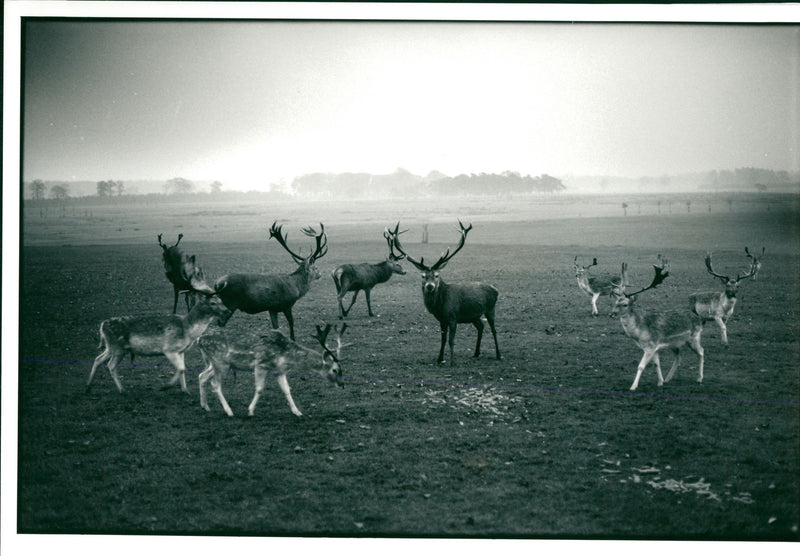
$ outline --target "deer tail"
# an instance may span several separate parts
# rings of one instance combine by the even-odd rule
[[[337,294],[341,293],[341,284],[340,280],[341,272],[342,272],[340,268],[335,268],[331,273],[333,281],[334,281],[337,292]]]

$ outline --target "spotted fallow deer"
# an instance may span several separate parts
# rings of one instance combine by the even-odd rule
[[[592,309],[592,316],[598,316],[597,301],[601,296],[606,296],[611,297],[614,288],[624,288],[627,282],[627,263],[622,263],[621,271],[619,276],[608,275],[592,276],[589,275],[589,269],[598,264],[595,257],[591,264],[586,266],[580,266],[577,261],[578,257],[575,255],[574,264],[574,268],[578,286],[591,297]]]
[[[332,276],[337,292],[340,319],[346,318],[355,301],[359,291],[363,290],[366,298],[369,317],[374,316],[371,306],[371,290],[378,284],[388,281],[393,274],[405,275],[405,271],[399,263],[404,257],[395,253],[389,231],[385,230],[384,235],[389,247],[389,254],[385,260],[377,264],[365,263],[340,265],[332,271]],[[350,290],[354,293],[347,309],[343,308],[343,299]]]
[[[176,367],[176,372],[165,388],[173,385],[179,380],[183,391],[188,392],[185,379],[185,353],[205,332],[213,322],[222,323],[228,315],[228,311],[216,295],[202,299],[194,305],[187,315],[175,315],[123,316],[106,319],[100,325],[100,347],[104,350],[95,358],[86,386],[86,392],[90,390],[93,377],[98,366],[105,362],[119,391],[123,393],[123,388],[115,368],[127,353],[133,361],[134,355],[148,356],[163,355]]]
[[[728,276],[719,274],[713,270],[711,253],[706,253],[705,262],[708,273],[721,281],[725,289],[721,292],[701,292],[693,294],[689,298],[692,311],[701,318],[703,323],[714,320],[720,328],[722,344],[728,345],[727,328],[727,322],[732,315],[736,304],[738,290],[741,281],[747,278],[754,277],[757,271],[755,262],[751,264],[750,270],[744,275],[737,275],[736,279],[732,279]]]
[[[643,371],[651,360],[656,364],[658,387],[671,380],[676,371],[681,359],[680,348],[687,344],[700,357],[698,383],[703,381],[704,351],[700,343],[703,328],[700,320],[687,311],[650,312],[642,309],[635,304],[636,296],[643,292],[656,287],[669,275],[668,261],[659,255],[660,265],[654,265],[655,275],[650,285],[631,294],[627,294],[620,288],[616,288],[613,293],[614,305],[610,316],[619,318],[626,335],[635,341],[644,352],[630,390],[636,390]],[[671,349],[675,357],[665,380],[662,374],[658,352],[665,348]]]
[[[177,312],[179,294],[184,292],[187,311],[190,311],[197,301],[197,293],[208,295],[214,292],[206,282],[203,270],[196,263],[196,256],[186,256],[178,246],[183,236],[181,232],[176,243],[169,247],[162,242],[162,234],[158,234],[157,238],[162,251],[162,256],[166,278],[173,284],[174,294],[173,314]]]
[[[461,238],[452,254],[448,248],[432,266],[424,265],[424,257],[417,260],[406,253],[399,241],[399,222],[393,232],[387,231],[395,248],[413,265],[422,272],[422,291],[425,307],[440,322],[441,332],[441,344],[437,363],[443,363],[445,344],[449,340],[450,366],[454,366],[454,339],[458,323],[472,323],[478,332],[474,356],[478,358],[484,327],[480,317],[485,316],[494,339],[497,359],[502,359],[498,344],[495,323],[495,307],[499,293],[496,287],[489,284],[477,282],[449,284],[440,278],[439,272],[463,247],[468,233],[472,228],[471,223],[467,228],[459,221]]]
[[[342,386],[342,369],[339,362],[343,345],[341,339],[347,326],[346,322],[337,331],[337,346],[335,352],[327,346],[326,341],[332,327],[329,323],[324,330],[317,326],[316,338],[323,350],[307,348],[289,339],[281,331],[273,330],[266,334],[228,337],[218,332],[201,337],[198,346],[207,367],[199,374],[200,404],[206,411],[210,411],[207,399],[206,384],[210,379],[212,389],[216,394],[224,410],[229,417],[234,415],[222,392],[221,385],[222,376],[229,371],[250,371],[254,373],[255,394],[248,408],[248,416],[253,416],[257,402],[264,388],[267,374],[277,374],[277,380],[294,416],[303,416],[293,400],[287,378],[287,373],[314,371],[327,377],[332,383]]]
[[[292,274],[228,274],[217,279],[213,289],[233,315],[237,309],[249,314],[254,314],[269,311],[273,329],[278,329],[278,314],[283,313],[289,325],[290,339],[295,340],[292,309],[296,302],[308,292],[313,281],[319,279],[320,275],[315,263],[327,253],[327,236],[321,223],[319,235],[313,228],[308,227],[303,230],[304,235],[315,238],[316,248],[310,255],[304,257],[292,251],[287,244],[287,236],[282,234],[282,228],[274,222],[268,233],[290,254],[298,266]]]

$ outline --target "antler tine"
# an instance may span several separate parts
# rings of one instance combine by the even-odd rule
[[[318,325],[314,326],[316,327],[317,334],[314,336],[325,349],[327,349],[326,341],[332,327],[331,323],[327,323],[324,330]]]
[[[283,234],[282,229],[282,225],[277,225],[277,221],[274,221],[270,229],[269,228],[270,239],[275,238],[278,242],[292,257],[298,263],[302,262],[304,258],[291,250],[289,247],[287,242],[288,234]]]
[[[655,273],[654,277],[651,283],[646,287],[630,294],[624,294],[628,297],[631,297],[648,290],[656,288],[659,285],[669,276],[669,264],[667,258],[662,258],[660,254],[656,257],[660,263],[660,266],[655,264],[653,266]]]
[[[177,243],[172,246],[175,247],[180,243],[180,242],[183,236],[183,234],[181,233],[179,233],[178,238],[176,242]]]
[[[327,253],[327,235],[324,230],[324,226],[320,221],[320,231],[319,235],[313,233],[316,243],[316,248],[314,252],[311,256],[311,259],[314,260],[321,258]],[[308,228],[312,233],[315,231],[309,226]]]
[[[162,249],[166,250],[167,248],[167,246],[162,243],[162,235],[160,232],[157,237],[158,242]]]
[[[399,241],[399,234],[408,231],[399,232],[399,221],[392,232],[387,227],[385,230],[389,235],[394,246],[403,256],[419,270],[424,271],[428,271],[432,269],[424,264],[424,258],[422,258],[418,261],[406,253]]]
[[[347,347],[353,345],[352,343],[345,343],[347,344],[342,343],[342,337],[344,333],[347,328],[347,323],[343,323],[340,327],[336,327],[335,329],[337,333],[337,344],[336,355],[337,359],[340,359],[341,353],[342,348]]]
[[[713,276],[718,278],[726,282],[729,280],[729,277],[724,275],[719,274],[714,271],[712,265],[712,256],[711,252],[707,252],[705,259],[705,264],[709,273]]]
[[[398,235],[406,231],[398,232],[399,222],[395,228],[394,232],[389,231],[388,227],[386,227],[383,234],[387,241],[390,252],[389,258],[396,261],[404,259],[406,254],[400,253],[399,255],[395,253],[394,249],[394,245],[392,239],[392,235]]]
[[[458,220],[461,234],[461,237],[457,246],[451,254],[449,247],[446,251],[431,268],[431,270],[437,270],[442,268],[463,248],[468,233],[472,228],[471,222],[466,228],[460,220]]]

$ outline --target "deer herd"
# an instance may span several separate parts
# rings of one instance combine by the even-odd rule
[[[116,369],[124,357],[164,355],[176,370],[164,389],[180,382],[181,389],[187,393],[185,355],[192,346],[197,346],[205,366],[198,376],[201,407],[208,411],[207,386],[209,382],[227,416],[234,415],[222,391],[222,376],[232,371],[248,371],[254,374],[255,391],[247,413],[252,416],[269,374],[274,374],[294,416],[302,416],[292,397],[286,374],[293,372],[314,372],[327,378],[333,383],[343,387],[341,359],[342,339],[348,324],[316,326],[317,347],[308,347],[296,342],[292,308],[321,276],[316,263],[328,253],[328,240],[324,225],[303,228],[302,233],[314,241],[310,254],[304,256],[289,247],[288,236],[275,221],[268,233],[292,258],[298,267],[290,274],[227,273],[209,285],[194,255],[188,257],[178,246],[184,234],[179,234],[176,243],[169,248],[158,234],[166,278],[173,285],[173,314],[111,317],[100,323],[100,353],[94,360],[85,389],[89,390],[97,367],[105,363],[119,392],[124,391]],[[574,269],[579,288],[591,297],[591,316],[598,316],[597,302],[602,295],[612,299],[611,317],[619,318],[623,331],[644,351],[630,390],[636,390],[643,372],[651,361],[655,364],[659,386],[673,378],[681,359],[681,348],[686,345],[699,356],[698,383],[703,381],[704,351],[700,342],[705,322],[714,321],[720,327],[722,344],[728,345],[727,324],[734,310],[738,288],[747,277],[756,281],[765,249],[755,256],[745,247],[750,267],[734,279],[713,270],[711,252],[704,257],[707,272],[722,283],[725,290],[693,293],[684,310],[649,311],[636,304],[639,294],[657,287],[670,275],[669,260],[658,255],[651,284],[630,294],[627,263],[622,262],[619,274],[590,276],[590,269],[598,264],[594,257],[591,264],[582,267],[575,256]],[[444,363],[445,347],[448,343],[450,367],[454,365],[454,340],[458,323],[471,323],[478,333],[473,357],[479,357],[485,319],[493,336],[496,359],[502,359],[495,324],[495,309],[499,294],[495,286],[481,282],[447,283],[439,273],[462,248],[473,225],[464,226],[459,220],[459,241],[452,253],[449,248],[432,264],[426,264],[423,257],[416,259],[400,244],[400,223],[383,231],[389,254],[379,263],[341,264],[330,273],[335,286],[340,320],[346,319],[360,291],[364,291],[369,317],[374,317],[370,294],[373,287],[389,280],[393,274],[405,274],[400,262],[406,260],[422,273],[422,298],[425,308],[440,323],[441,339],[437,363]],[[225,334],[222,329],[237,310],[247,314],[269,312],[272,329],[267,333]],[[675,356],[665,379],[662,374],[658,353],[667,347]],[[179,295],[185,295],[187,314],[177,315]],[[278,314],[283,314],[288,324],[288,336],[279,330]],[[346,309],[342,301],[348,292],[354,293]],[[334,349],[327,342],[333,329],[336,335]]]

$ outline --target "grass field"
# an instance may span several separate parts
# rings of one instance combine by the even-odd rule
[[[80,207],[61,215],[26,207],[22,221],[19,388],[18,527],[20,533],[157,534],[382,537],[455,537],[799,540],[800,513],[800,303],[799,209],[797,197],[776,197],[770,203],[695,204],[691,212],[676,202],[669,209],[643,197],[640,213],[634,200],[624,217],[618,200],[567,198],[394,203],[243,205],[231,204]],[[107,316],[169,312],[173,290],[164,277],[156,234],[171,244],[180,231],[185,252],[195,254],[211,279],[229,272],[289,272],[295,265],[265,231],[274,219],[283,222],[292,244],[303,246],[302,225],[323,221],[329,234],[329,254],[319,262],[323,277],[295,307],[297,337],[311,345],[314,324],[337,321],[336,295],[329,271],[342,262],[378,262],[386,256],[382,228],[400,219],[407,251],[433,259],[457,238],[455,218],[474,222],[466,246],[443,271],[445,281],[484,280],[501,290],[496,316],[503,361],[494,360],[490,334],[484,338],[482,357],[473,360],[475,329],[461,325],[456,336],[456,366],[438,366],[439,325],[422,305],[419,274],[412,268],[373,290],[374,318],[368,318],[363,295],[352,308],[343,365],[347,387],[337,390],[315,376],[290,376],[294,398],[305,416],[295,418],[272,379],[252,419],[245,416],[253,390],[252,375],[227,376],[222,387],[236,416],[228,418],[212,395],[210,414],[200,408],[195,377],[201,360],[194,349],[187,355],[191,394],[160,389],[172,373],[165,358],[140,358],[120,370],[126,393],[119,394],[104,367],[98,371],[91,394],[83,391],[98,344],[98,324]],[[690,293],[722,288],[705,270],[702,256],[711,249],[718,272],[734,274],[747,270],[744,246],[767,247],[759,280],[745,282],[728,329],[730,347],[723,347],[717,326],[708,324],[702,340],[706,351],[704,383],[696,383],[697,357],[688,350],[674,380],[659,389],[652,366],[645,371],[636,393],[628,392],[641,352],[609,315],[610,300],[601,297],[599,318],[590,317],[590,300],[575,285],[572,257],[598,258],[597,272],[613,272],[626,260],[633,284],[648,284],[658,252],[670,258],[672,273],[661,288],[641,295],[638,303],[652,309],[687,308]],[[269,329],[269,316],[236,313],[225,328],[229,334]],[[430,244],[419,244],[422,223],[430,223]]]

